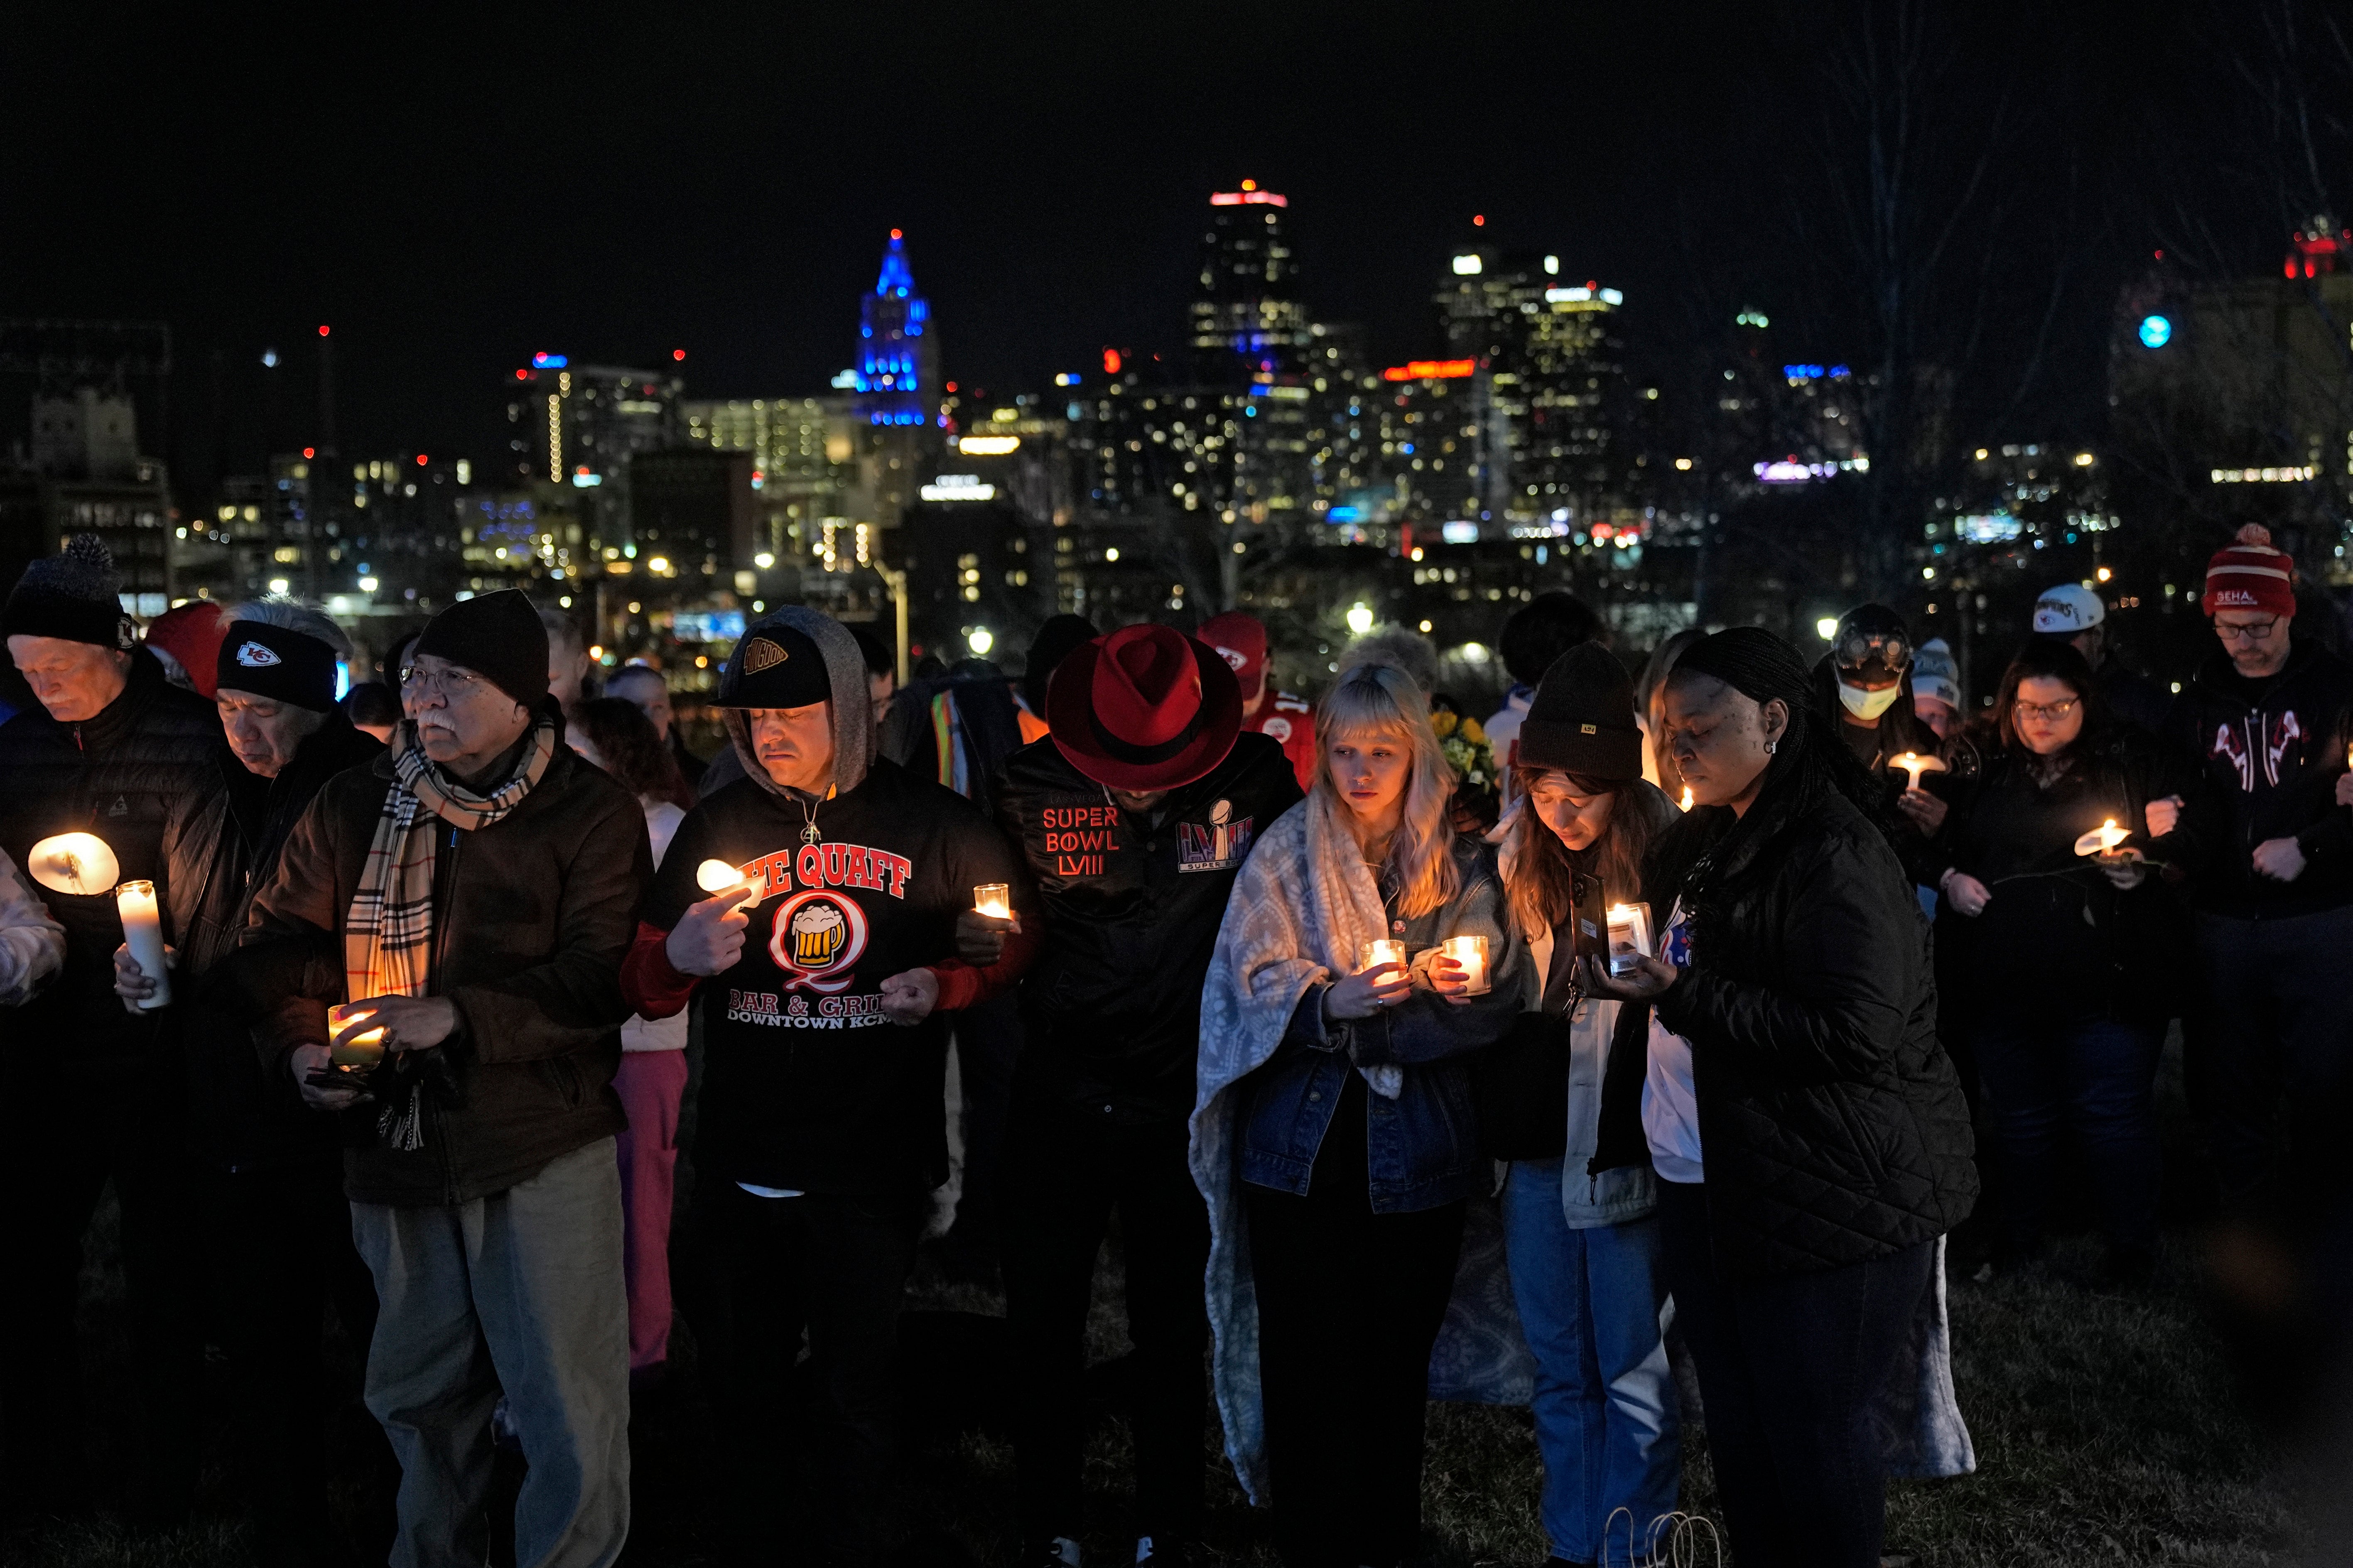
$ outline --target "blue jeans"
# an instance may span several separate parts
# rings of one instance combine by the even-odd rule
[[[1542,1519],[1553,1556],[1581,1563],[1635,1562],[1653,1520],[1675,1510],[1680,1472],[1677,1395],[1661,1331],[1660,1312],[1667,1295],[1657,1217],[1588,1228],[1570,1229],[1562,1208],[1563,1162],[1555,1159],[1514,1163],[1503,1201],[1508,1262],[1522,1329],[1537,1363],[1533,1411],[1545,1468]],[[1611,1526],[1610,1516],[1622,1508],[1632,1516]]]
[[[2063,1128],[2077,1138],[2105,1233],[2114,1244],[2145,1249],[2155,1243],[2161,1153],[2151,1094],[2163,1039],[2160,1028],[2104,1017],[2056,1020],[2028,1015],[1983,1018],[1975,1033],[1983,1124],[2005,1235],[2011,1247],[2029,1251],[2042,1241]]]

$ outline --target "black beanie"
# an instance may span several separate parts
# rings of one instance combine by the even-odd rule
[[[260,622],[239,620],[229,625],[223,637],[216,664],[216,689],[234,690],[323,713],[336,707],[337,652],[330,644],[305,633]]]
[[[536,708],[549,694],[549,646],[546,629],[526,595],[510,588],[459,601],[431,618],[409,650],[409,659],[430,654],[481,675],[525,708]]]
[[[1633,716],[1633,683],[1621,663],[1607,650],[1590,642],[1576,646],[1557,658],[1543,674],[1520,728],[1515,760],[1522,766],[1562,772],[1599,782],[1627,783],[1642,775],[1642,736]]]
[[[133,647],[132,623],[121,604],[121,581],[106,545],[93,533],[76,534],[61,555],[31,561],[0,610],[0,637],[23,635],[82,642],[123,651]]]
[[[1087,617],[1064,612],[1049,617],[1031,642],[1020,681],[1022,694],[1033,714],[1042,719],[1049,680],[1055,668],[1074,649],[1094,640],[1101,635]]]

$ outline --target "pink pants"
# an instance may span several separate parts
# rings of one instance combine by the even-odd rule
[[[624,1053],[613,1084],[628,1116],[628,1127],[616,1140],[624,1221],[623,1268],[628,1309],[629,1363],[632,1370],[664,1363],[672,1314],[668,1248],[671,1222],[679,1119],[689,1068],[683,1049]]]

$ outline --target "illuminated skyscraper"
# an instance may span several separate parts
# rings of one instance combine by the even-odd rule
[[[931,423],[939,388],[938,358],[927,300],[916,293],[901,229],[892,229],[874,290],[861,300],[860,343],[855,380],[861,410],[870,425],[879,426],[921,426]]]
[[[1288,199],[1245,179],[1238,191],[1213,193],[1195,300],[1191,309],[1191,342],[1197,379],[1210,387],[1271,381],[1301,369],[1313,335],[1306,310],[1295,296],[1295,269],[1282,223]]]

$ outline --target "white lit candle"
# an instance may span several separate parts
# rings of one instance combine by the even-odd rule
[[[1610,905],[1607,910],[1608,934],[1608,970],[1614,977],[1636,971],[1639,959],[1651,955],[1649,905],[1642,903]]]
[[[100,896],[115,887],[121,871],[114,852],[103,840],[85,831],[56,835],[37,842],[27,851],[26,869],[39,884],[54,891],[81,896]]]
[[[1361,943],[1359,956],[1359,973],[1377,971],[1403,971],[1407,966],[1406,944],[1400,940],[1380,939]]]
[[[171,992],[155,887],[150,880],[125,881],[115,889],[120,918],[128,952],[142,973],[155,982],[154,993],[139,1005],[144,1010],[153,1010],[170,1004]]]
[[[975,910],[984,917],[995,919],[1009,919],[1009,886],[1003,884],[987,884],[975,886]]]
[[[1921,775],[1926,772],[1947,771],[1947,765],[1940,758],[1908,751],[1891,759],[1887,765],[1904,770],[1907,775],[1907,790],[1919,790]]]
[[[1686,784],[1683,789],[1680,801],[1680,807],[1686,814],[1694,808],[1694,796],[1693,787]]]
[[[1475,995],[1487,994],[1492,989],[1489,976],[1486,938],[1482,934],[1451,936],[1440,943],[1440,953],[1461,967],[1467,984],[1462,994]]]
[[[699,863],[696,873],[698,885],[705,893],[716,895],[738,889],[744,889],[744,897],[739,901],[738,908],[746,907],[757,901],[757,892],[739,868],[722,859],[711,858]]]
[[[2114,818],[2105,821],[2102,826],[2081,836],[2074,846],[2077,856],[2107,856],[2115,853],[2119,846],[2130,836],[2130,831],[2119,826]]]

